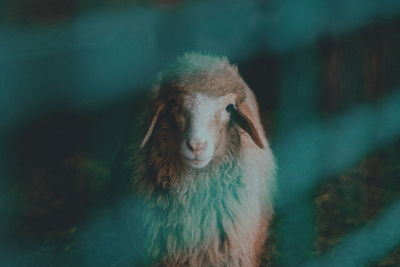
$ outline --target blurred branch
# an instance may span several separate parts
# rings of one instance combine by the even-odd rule
[[[315,121],[287,131],[278,136],[274,150],[277,156],[280,168],[278,181],[281,199],[277,202],[278,213],[281,217],[278,226],[278,231],[280,235],[279,246],[285,253],[281,263],[287,265],[302,261],[312,249],[312,243],[314,232],[311,194],[313,189],[325,179],[338,174],[353,164],[367,153],[382,146],[400,135],[400,121],[397,116],[400,112],[400,91],[398,90],[374,105],[360,106],[347,113],[326,121]]]
[[[400,112],[400,90],[396,91],[375,104],[358,106],[346,113],[325,121],[319,120],[307,123],[289,131],[283,132],[278,137],[274,147],[280,164],[280,186],[282,195],[293,196],[280,203],[280,207],[284,207],[288,202],[295,201],[300,195],[308,195],[310,191],[325,178],[339,173],[356,162],[366,153],[378,148],[400,135],[400,121],[397,116]]]
[[[299,266],[344,266],[348,267],[355,266],[365,266],[372,261],[375,261],[386,255],[386,253],[395,247],[400,239],[400,229],[399,225],[400,217],[400,201],[398,201],[391,205],[380,218],[378,218],[372,223],[350,234],[338,245],[323,256],[315,258],[302,265],[296,265]]]

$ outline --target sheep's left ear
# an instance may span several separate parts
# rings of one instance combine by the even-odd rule
[[[232,114],[233,116],[233,120],[245,131],[249,134],[253,141],[258,147],[263,148],[265,147],[264,143],[261,137],[261,134],[257,129],[254,124],[254,119],[253,117],[250,109],[246,103],[242,103],[238,105],[238,106]]]
[[[161,112],[165,107],[165,105],[164,103],[160,103],[155,106],[154,111],[153,110],[151,117],[152,115],[151,121],[148,127],[146,134],[143,139],[140,145],[140,148],[142,148],[145,146],[149,139],[155,127],[159,116]]]

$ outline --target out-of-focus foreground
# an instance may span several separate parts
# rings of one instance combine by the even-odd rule
[[[266,131],[277,157],[279,188],[276,199],[276,214],[270,241],[266,247],[264,264],[271,266],[398,266],[400,262],[400,180],[400,2],[389,0],[326,0],[253,0],[245,1],[121,0],[103,1],[73,0],[19,0],[3,2],[0,12],[0,107],[1,174],[0,187],[0,266],[132,266],[139,252],[135,248],[141,237],[131,235],[132,217],[135,208],[130,205],[130,172],[126,164],[129,144],[135,135],[134,124],[140,111],[144,109],[143,97],[148,91],[156,74],[181,53],[192,50],[227,56],[231,62],[237,63],[244,79],[257,94]]]

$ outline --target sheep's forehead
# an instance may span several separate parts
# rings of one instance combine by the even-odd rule
[[[222,96],[218,97],[200,93],[195,93],[186,97],[186,101],[184,101],[184,104],[189,111],[195,116],[206,118],[211,116],[219,110],[229,104],[235,102],[235,94],[229,94]]]
[[[191,93],[200,93],[214,97],[222,97],[228,94],[234,93],[238,95],[243,95],[245,86],[241,78],[237,74],[230,72],[217,72],[215,73],[209,73],[202,75],[196,75],[189,77],[184,77],[180,79],[178,83],[181,90]]]

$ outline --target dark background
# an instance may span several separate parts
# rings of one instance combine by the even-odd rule
[[[278,193],[276,199],[276,216],[263,261],[267,266],[400,266],[400,14],[400,1],[390,0],[291,0],[249,1],[119,0],[102,1],[76,0],[16,0],[2,2],[0,10],[0,178],[0,266],[128,266],[139,255],[135,248],[140,238],[132,235],[128,226],[131,219],[129,168],[126,163],[129,144],[135,137],[134,123],[145,104],[143,100],[157,73],[178,55],[192,50],[227,56],[239,69],[244,79],[257,94],[265,127],[278,163]]]

